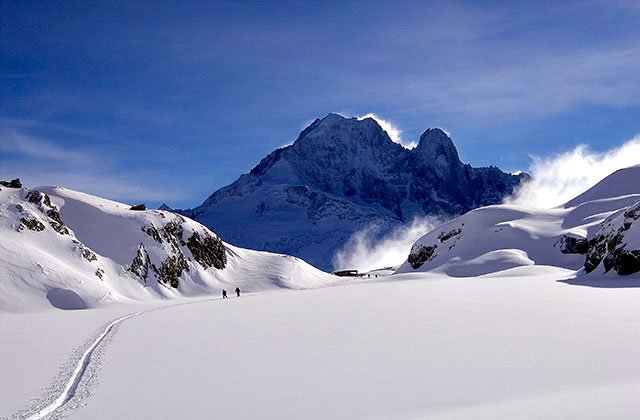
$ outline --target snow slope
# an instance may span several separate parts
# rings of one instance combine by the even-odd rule
[[[638,207],[640,200],[640,165],[615,172],[584,193],[564,205],[551,209],[533,209],[510,205],[489,206],[474,210],[443,225],[419,239],[413,246],[408,260],[398,269],[398,273],[419,272],[435,272],[457,277],[472,277],[530,265],[544,265],[558,267],[584,273],[585,260],[594,254],[595,238],[601,236],[601,244],[623,229],[626,235],[620,246],[630,251],[639,249],[640,231],[629,214]],[[605,259],[607,246],[612,246],[610,242],[600,246],[601,255],[594,259],[596,267]],[[606,276],[616,275],[613,271]],[[627,222],[629,227],[622,227]]]
[[[255,291],[279,288],[306,288],[335,284],[339,279],[316,269],[294,257],[246,250],[223,244],[214,233],[198,223],[170,212],[157,210],[133,211],[130,206],[59,187],[42,187],[31,190],[8,188],[0,189],[0,311],[23,312],[45,310],[54,307],[62,309],[82,309],[102,306],[115,302],[128,302],[216,294],[223,288]]]
[[[191,418],[250,419],[536,419],[632,419],[640,416],[640,365],[635,361],[640,348],[640,313],[636,310],[640,288],[592,288],[571,286],[561,280],[572,276],[572,271],[532,265],[469,280],[425,273],[402,274],[389,280],[322,289],[249,295],[238,298],[209,300],[148,312],[123,322],[100,355],[91,377],[81,382],[77,394],[54,418],[86,419]],[[35,340],[41,337],[40,325],[53,325],[64,331],[106,310],[73,312],[53,323],[43,314],[28,314],[31,329],[11,330],[12,337]],[[17,379],[0,375],[0,416],[29,412],[29,398],[39,399],[40,394],[18,393],[10,384]],[[19,354],[13,358],[27,365],[34,362]],[[10,321],[19,320],[26,315],[10,315]],[[43,363],[51,357],[42,351]]]
[[[640,417],[640,366],[635,359],[640,350],[639,275],[623,276],[603,271],[607,256],[621,249],[629,251],[638,244],[636,218],[640,197],[618,181],[640,186],[640,166],[620,171],[577,199],[555,209],[535,210],[512,206],[493,206],[475,210],[424,236],[415,248],[438,245],[415,271],[408,262],[396,274],[369,280],[352,280],[342,286],[294,292],[274,286],[304,286],[329,284],[326,276],[291,258],[228,248],[226,268],[220,271],[192,269],[203,281],[184,275],[177,290],[163,286],[151,288],[149,301],[77,311],[51,311],[24,314],[0,313],[0,416],[12,419],[45,417],[79,419],[147,418],[302,419],[581,419],[634,419]],[[137,240],[92,243],[91,238],[123,231],[147,239],[141,228],[151,222],[160,229],[172,214],[160,212],[131,212],[128,208],[63,190],[49,189],[51,203],[61,210],[62,220],[80,219],[77,225],[69,224],[73,238],[99,255],[97,261],[83,261],[82,253],[57,232],[4,229],[15,235],[28,234],[39,253],[53,248],[32,239],[46,232],[48,240],[70,247],[75,260],[63,252],[60,257],[71,274],[102,263],[106,272],[129,254],[112,249],[124,243],[135,253]],[[165,300],[154,299],[158,293],[180,296],[228,284],[227,273],[246,277],[247,288],[254,284],[256,292],[224,300],[217,297]],[[587,276],[582,275],[586,256],[600,249],[600,235],[605,245],[602,260]],[[103,220],[108,227],[89,235],[92,220]],[[140,285],[139,280],[124,272],[116,280]],[[22,205],[26,191],[14,192],[11,199]],[[84,220],[72,214],[87,214],[86,203],[95,214]],[[200,228],[185,220],[185,233]],[[30,218],[40,209],[28,207]],[[427,255],[419,251],[414,263]]]

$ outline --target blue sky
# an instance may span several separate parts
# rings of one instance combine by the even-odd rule
[[[585,143],[595,152],[617,148],[640,132],[640,2],[595,1],[572,2],[283,2],[4,2],[0,6],[0,180],[20,176],[27,185],[56,184],[127,202],[145,202],[153,207],[164,201],[176,208],[197,206],[213,191],[233,181],[274,149],[292,141],[307,123],[332,111],[354,117],[372,113],[398,127],[405,142],[415,140],[427,127],[441,127],[450,132],[463,160],[475,166],[496,165],[507,171],[529,168],[531,157],[563,153]]]

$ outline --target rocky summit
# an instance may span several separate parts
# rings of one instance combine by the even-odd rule
[[[499,203],[529,176],[506,174],[496,167],[474,168],[461,162],[453,142],[445,132],[437,128],[425,130],[416,148],[410,150],[394,142],[373,118],[345,118],[336,114],[317,120],[301,132],[294,144],[272,152],[247,174],[243,175],[233,183],[213,193],[201,206],[181,212],[215,230],[228,242],[249,248],[296,255],[324,270],[332,269],[332,258],[354,233],[374,225],[380,236],[417,217],[428,216],[453,217],[478,207]]]

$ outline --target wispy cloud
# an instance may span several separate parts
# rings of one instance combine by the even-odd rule
[[[126,201],[175,201],[185,199],[179,191],[168,190],[157,173],[151,173],[147,170],[122,170],[119,165],[97,150],[65,147],[52,140],[34,136],[15,129],[0,130],[0,177],[4,179],[21,178],[26,186],[49,185],[59,185],[107,198]]]
[[[332,262],[335,269],[357,269],[365,272],[380,268],[396,266],[405,261],[414,242],[423,235],[443,222],[435,217],[417,218],[405,226],[400,226],[380,239],[380,226],[371,226],[355,233],[335,255]]]
[[[594,152],[584,145],[579,145],[574,149],[566,152],[544,157],[534,156],[529,171],[532,176],[532,181],[523,186],[511,197],[507,198],[506,203],[543,208],[547,208],[563,204],[586,190],[616,170],[640,164],[640,135],[637,136],[621,145],[603,152]]]
[[[92,159],[88,153],[62,147],[53,142],[14,130],[9,129],[7,130],[0,130],[0,138],[2,138],[0,145],[0,151],[20,155],[24,157],[35,159],[59,162],[73,162],[77,165],[86,165],[91,163]]]
[[[417,142],[413,141],[407,141],[402,138],[402,131],[395,125],[389,121],[381,118],[373,113],[370,113],[363,116],[358,117],[359,121],[360,120],[371,118],[377,122],[383,130],[387,132],[392,141],[399,144],[408,149],[412,149],[417,146]]]

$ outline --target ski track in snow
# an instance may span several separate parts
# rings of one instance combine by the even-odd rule
[[[73,368],[69,378],[60,382],[59,378],[54,380],[41,399],[36,405],[26,409],[21,412],[10,417],[12,419],[18,419],[37,420],[42,419],[52,414],[63,407],[75,396],[81,381],[84,378],[90,364],[93,355],[101,344],[113,335],[117,326],[123,322],[131,318],[136,317],[148,311],[141,311],[122,316],[110,322],[100,330],[98,337],[90,342],[84,350],[80,349],[72,353],[71,360],[60,369],[63,376],[67,376],[68,372]],[[74,361],[76,353],[81,353],[80,357]]]
[[[20,412],[8,417],[8,419],[14,419],[39,420],[51,416],[50,418],[61,418],[57,415],[66,409],[69,402],[77,395],[81,400],[91,395],[88,391],[78,395],[77,391],[83,379],[87,380],[85,387],[90,386],[95,372],[87,375],[89,368],[93,366],[97,368],[96,363],[92,364],[92,356],[100,349],[100,345],[112,338],[116,330],[123,322],[135,317],[148,313],[184,305],[204,302],[218,299],[218,297],[190,302],[185,302],[128,314],[111,321],[99,330],[95,339],[73,352],[68,362],[60,368],[60,374],[44,392],[38,402]],[[71,409],[79,407],[77,402]]]

